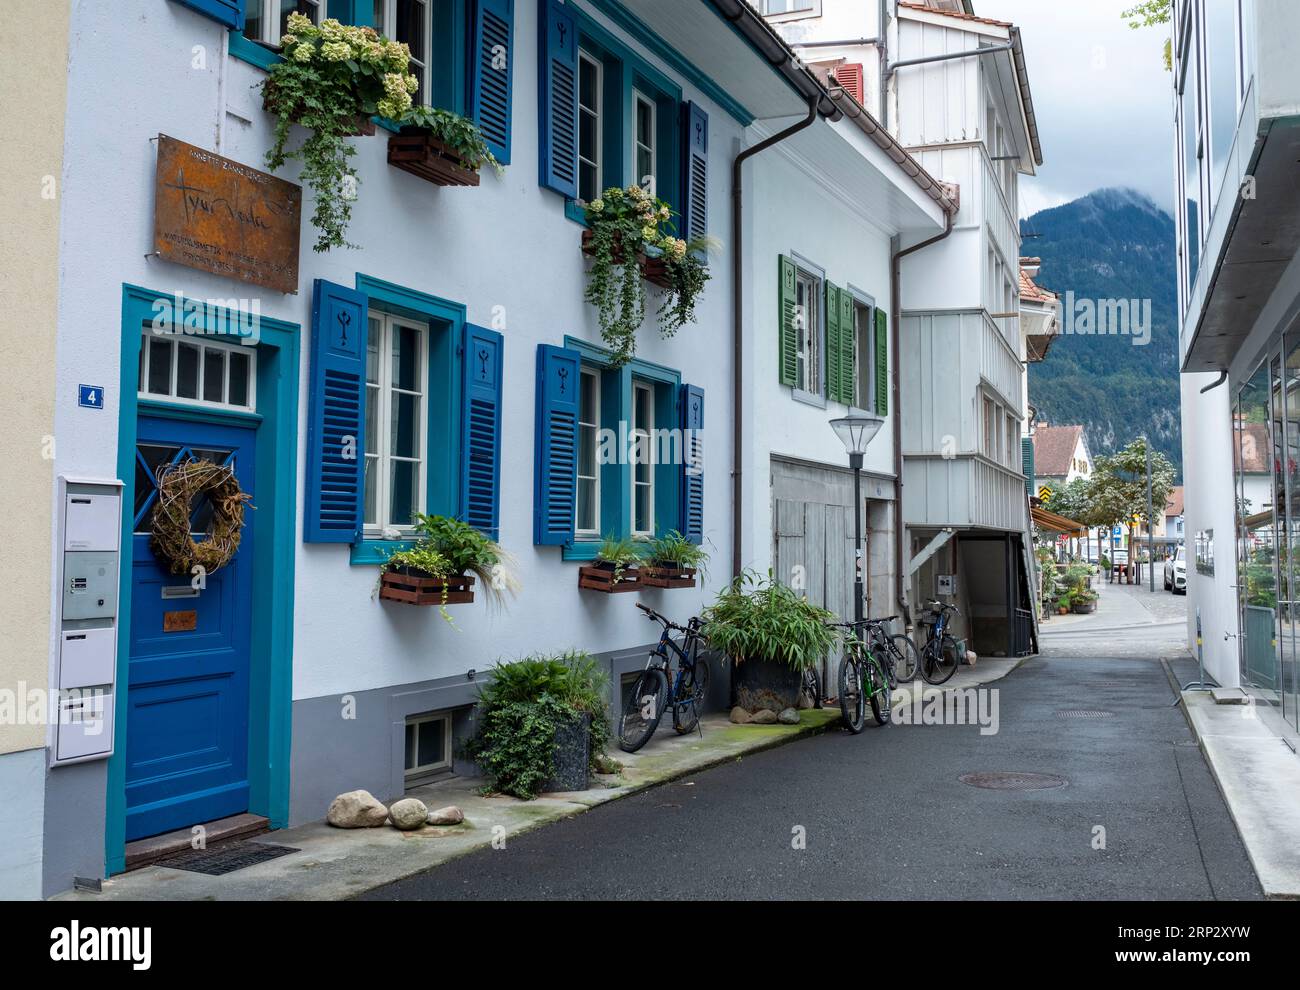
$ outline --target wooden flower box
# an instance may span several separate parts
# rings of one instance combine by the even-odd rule
[[[400,568],[384,572],[381,576],[379,599],[420,606],[440,606],[444,604],[465,604],[473,602],[475,577],[471,575],[457,575],[443,579],[433,578],[412,570]]]
[[[388,163],[433,184],[443,186],[479,186],[480,178],[477,172],[466,167],[460,157],[448,146],[427,133],[419,132],[403,132],[390,137],[388,147]]]
[[[621,575],[617,575],[614,566],[597,563],[580,567],[579,572],[579,588],[609,594],[636,591],[641,585],[639,568],[623,568]]]
[[[666,261],[661,257],[652,257],[640,252],[637,257],[643,279],[660,288],[667,289],[672,286],[668,275]],[[592,245],[593,233],[588,229],[582,231],[582,250],[585,255],[594,256],[594,249]],[[614,261],[621,264],[623,259],[621,249],[616,247],[614,253]]]
[[[639,568],[640,579],[643,586],[659,588],[690,588],[696,586],[696,569],[671,566],[656,566],[643,564]]]

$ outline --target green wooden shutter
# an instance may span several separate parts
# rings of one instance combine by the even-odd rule
[[[797,364],[798,334],[796,314],[796,267],[790,258],[781,255],[779,259],[779,372],[781,385],[797,386]]]
[[[887,415],[889,404],[888,333],[888,316],[884,309],[877,307],[875,314],[875,411],[881,415]]]
[[[825,287],[825,371],[824,393],[831,401],[842,401],[842,359],[841,340],[842,332],[840,298],[847,294],[827,280]]]
[[[856,334],[854,298],[850,292],[842,290],[840,294],[840,324],[841,328],[840,347],[840,368],[842,387],[841,401],[850,406],[855,405],[856,380],[855,367],[855,338]]]
[[[1035,477],[1035,452],[1032,437],[1022,437],[1021,443],[1022,447],[1022,467],[1025,478],[1026,494],[1032,497],[1034,493],[1033,488]]]

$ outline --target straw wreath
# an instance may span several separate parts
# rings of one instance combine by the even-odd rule
[[[207,460],[190,460],[183,463],[162,466],[158,472],[158,503],[153,518],[150,546],[155,555],[168,564],[172,574],[191,574],[194,566],[201,566],[208,575],[231,562],[239,546],[244,522],[245,505],[252,497],[240,489],[232,467],[219,465]],[[194,497],[207,493],[214,510],[204,540],[196,542],[189,531]]]

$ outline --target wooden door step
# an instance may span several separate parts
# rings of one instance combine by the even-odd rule
[[[194,837],[191,827],[126,843],[125,869],[129,872],[152,864],[162,859],[191,850]],[[210,848],[220,843],[252,836],[270,831],[269,818],[248,813],[242,813],[204,824],[206,848]]]

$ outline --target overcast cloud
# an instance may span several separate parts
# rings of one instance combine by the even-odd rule
[[[1164,69],[1162,54],[1165,27],[1132,30],[1119,16],[1134,0],[976,0],[974,8],[977,15],[1014,22],[1021,28],[1044,159],[1036,177],[1023,177],[1020,198],[1022,217],[1073,200],[1101,187],[1132,187],[1152,197],[1165,210],[1173,209],[1173,134],[1171,76]]]

